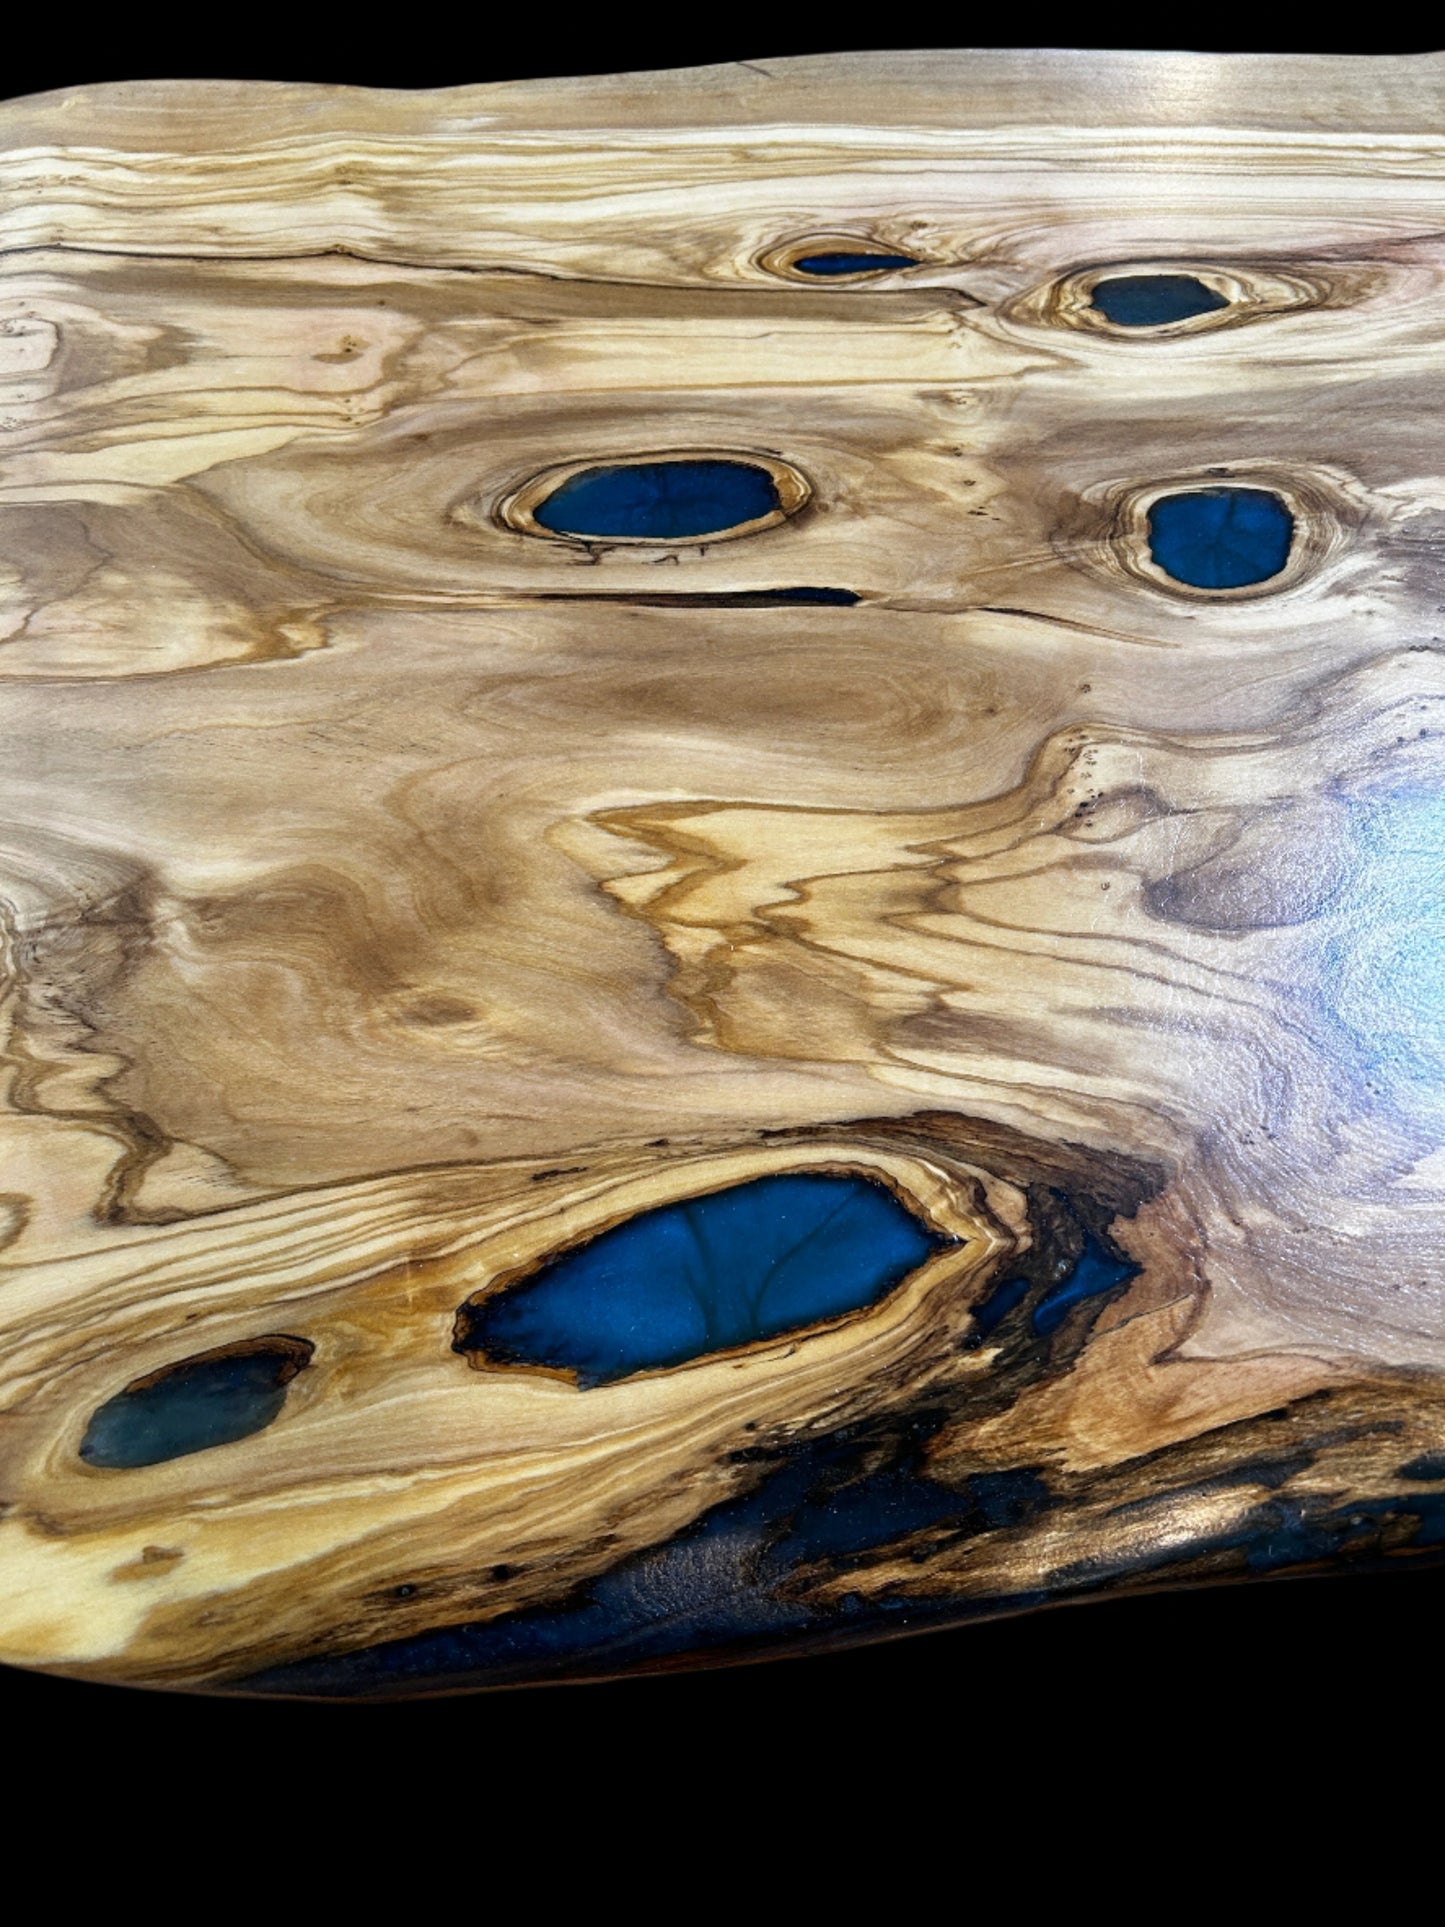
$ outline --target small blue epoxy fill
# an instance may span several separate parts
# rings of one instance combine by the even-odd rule
[[[1153,274],[1110,277],[1094,284],[1090,304],[1114,325],[1129,327],[1158,327],[1229,307],[1227,299],[1195,277],[1181,274]]]
[[[272,1423],[285,1404],[288,1383],[308,1363],[313,1347],[305,1340],[277,1337],[238,1349],[184,1360],[148,1381],[120,1392],[95,1410],[80,1446],[80,1457],[93,1466],[112,1469],[133,1469],[167,1461],[249,1437]]]
[[[864,1177],[826,1173],[783,1173],[648,1210],[566,1253],[511,1289],[462,1307],[454,1348],[501,1364],[528,1365],[567,1372],[585,1389],[815,1325],[879,1301],[948,1240],[925,1225],[881,1183]]]
[[[1082,1251],[1068,1276],[1047,1292],[1034,1309],[1031,1322],[1036,1332],[1044,1336],[1056,1329],[1076,1305],[1111,1291],[1137,1274],[1139,1264],[1112,1256],[1095,1237],[1086,1236]]]
[[[902,269],[918,265],[917,258],[902,253],[827,251],[800,257],[792,262],[795,271],[815,276],[845,276]]]
[[[774,477],[765,467],[743,461],[719,458],[688,458],[586,468],[562,483],[532,512],[535,523],[551,532],[591,539],[687,540],[716,536],[777,513],[781,506]]]
[[[1046,1336],[1058,1328],[1076,1305],[1114,1290],[1139,1272],[1137,1263],[1117,1257],[1091,1233],[1085,1233],[1079,1253],[1062,1278],[1056,1278],[1035,1304],[1029,1321],[1037,1335]],[[1026,1271],[1006,1272],[973,1309],[971,1347],[983,1341],[1025,1300],[1033,1286]]]
[[[1267,490],[1245,487],[1219,487],[1167,494],[1157,498],[1148,510],[1149,553],[1159,568],[1179,582],[1202,589],[1229,590],[1265,582],[1280,574],[1289,560],[1295,521],[1280,497]]]

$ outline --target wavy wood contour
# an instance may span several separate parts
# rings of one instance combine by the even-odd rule
[[[1440,55],[1403,60],[951,53],[859,56],[418,94],[207,82],[96,88],[0,105],[0,893],[5,951],[0,1283],[0,1660],[115,1681],[327,1693],[502,1683],[856,1639],[1098,1590],[1418,1556],[1445,1542],[1445,908],[1441,227]],[[876,1177],[952,1241],[880,1304],[822,1327],[582,1392],[546,1373],[474,1371],[451,1347],[458,1306],[647,1207],[769,1173],[818,1169]],[[612,544],[551,537],[528,521],[537,478],[584,464],[699,451],[757,458],[788,481],[780,521],[733,540]],[[86,1464],[78,1447],[99,1405],[180,1360],[281,1332],[314,1346],[275,1423],[251,1438],[127,1472]],[[1170,581],[1149,557],[1147,507],[1161,490],[1233,484],[1277,491],[1296,520],[1287,570],[1259,588],[1217,594]],[[1159,331],[1112,327],[1090,301],[1103,272],[1202,274],[1229,307]],[[910,253],[920,265],[842,288],[771,267],[814,235]],[[1044,1330],[1033,1314],[1089,1237],[1130,1275]],[[855,595],[850,607],[767,600],[807,585]],[[603,1631],[555,1643],[587,1601]]]

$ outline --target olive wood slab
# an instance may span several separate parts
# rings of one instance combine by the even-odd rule
[[[721,69],[407,93],[234,82],[111,85],[0,105],[0,892],[6,963],[0,1319],[0,1660],[113,1682],[318,1695],[438,1691],[805,1650],[1118,1590],[1431,1557],[1445,1540],[1445,474],[1439,403],[1445,372],[1445,60],[946,52],[761,60]]]

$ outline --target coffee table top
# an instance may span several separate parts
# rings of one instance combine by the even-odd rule
[[[132,83],[0,105],[0,701],[8,718],[0,882],[8,969],[0,1367],[0,1661],[114,1681],[313,1696],[437,1691],[809,1650],[1097,1592],[1430,1555],[1445,1532],[1445,992],[1441,587],[1441,61],[993,53],[853,56],[414,94],[234,83]]]

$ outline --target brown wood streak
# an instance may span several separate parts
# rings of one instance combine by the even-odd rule
[[[1350,1546],[1408,1550],[1400,1468],[1445,1447],[1440,1033],[1396,981],[1434,929],[1445,685],[1438,436],[1445,150],[1431,128],[1440,60],[1347,64],[1024,55],[853,56],[716,74],[400,94],[196,84],[91,90],[0,107],[0,688],[8,718],[0,872],[7,984],[0,1322],[0,1659],[115,1679],[205,1686],[270,1665],[555,1601],[747,1491],[807,1442],[929,1410],[928,1478],[965,1494],[979,1474],[1036,1468],[1050,1504],[1015,1524],[932,1527],[789,1582],[820,1613],[847,1599],[989,1602],[1233,1570],[1268,1504],[1389,1517]],[[811,1168],[875,1173],[957,1239],[881,1305],[818,1330],[584,1392],[543,1372],[471,1372],[450,1346],[459,1304],[640,1208],[755,1174]],[[753,453],[802,479],[783,521],[735,541],[648,545],[552,541],[510,510],[537,475],[591,459],[699,449]],[[96,1406],[171,1364],[280,1330],[316,1346],[275,1425],[247,1441],[121,1474],[77,1456]],[[1282,491],[1301,530],[1290,572],[1265,594],[1191,596],[1150,575],[1142,514],[1158,484],[1226,477]],[[1140,1267],[1127,1288],[1040,1341],[1015,1319],[978,1344],[969,1310],[1012,1265],[1041,1280],[1059,1251],[1061,1198]],[[1190,263],[1237,301],[1229,317],[1131,341],[1100,323],[1087,293],[1104,265]],[[906,249],[921,266],[848,290],[770,270],[816,234]],[[806,583],[852,590],[859,607],[759,607],[745,599]],[[1378,829],[1398,797],[1425,811],[1421,848],[1382,850]]]

